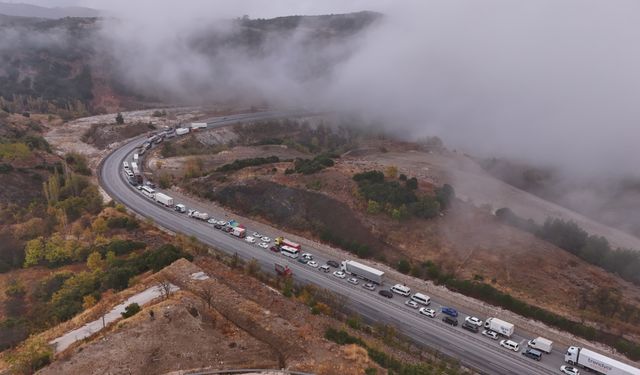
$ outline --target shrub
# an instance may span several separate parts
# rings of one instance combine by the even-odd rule
[[[277,163],[281,160],[276,156],[272,156],[264,158],[262,157],[257,158],[237,159],[233,162],[229,164],[226,164],[216,169],[216,171],[221,172],[227,172],[236,171],[247,167],[256,166],[267,164]]]
[[[111,229],[115,229],[119,228],[129,230],[133,230],[139,228],[139,222],[134,218],[126,216],[118,216],[116,217],[109,217],[107,220],[107,227]]]
[[[126,319],[137,314],[137,313],[141,311],[141,310],[140,306],[136,303],[132,303],[125,307],[125,311],[121,313],[122,317]]]

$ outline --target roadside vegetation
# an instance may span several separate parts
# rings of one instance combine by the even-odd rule
[[[496,211],[496,215],[501,221],[531,233],[575,255],[584,261],[602,268],[607,271],[618,275],[622,278],[640,286],[640,251],[629,249],[613,249],[605,237],[591,235],[581,228],[575,222],[554,218],[548,218],[541,226],[532,220],[526,220],[519,217],[508,208],[502,208]]]
[[[414,177],[408,178],[402,174],[395,180],[396,173],[388,173],[392,177],[386,179],[384,172],[374,170],[355,174],[352,179],[358,184],[358,195],[367,202],[367,212],[371,214],[385,213],[397,220],[403,220],[413,216],[419,218],[430,219],[438,216],[440,212],[448,208],[455,195],[454,188],[447,184],[435,189],[435,195],[424,195],[418,196],[415,192],[418,188],[418,180]]]
[[[280,162],[280,159],[276,156],[268,156],[270,157],[265,157],[242,159],[237,159],[231,163],[222,166],[216,169],[217,172],[228,172],[237,171],[249,167],[258,166],[267,164],[271,164]]]

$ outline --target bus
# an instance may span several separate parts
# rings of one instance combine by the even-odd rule
[[[299,256],[300,250],[286,245],[282,245],[284,246],[280,246],[280,252],[284,255],[292,258],[296,258]]]
[[[155,190],[147,186],[142,186],[141,190],[143,195],[147,196],[149,198],[153,199],[155,195]]]

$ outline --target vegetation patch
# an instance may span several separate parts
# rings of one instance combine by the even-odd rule
[[[534,234],[538,237],[551,243],[575,255],[586,262],[600,267],[607,271],[618,275],[622,278],[640,286],[640,251],[627,249],[612,249],[606,238],[600,236],[590,235],[573,221],[565,221],[561,219],[547,219],[544,224],[540,226],[532,220],[526,220],[519,217],[508,208],[502,208],[496,211],[496,216],[503,222]]]
[[[270,156],[268,157],[251,158],[243,159],[237,159],[233,162],[222,166],[216,169],[217,172],[228,172],[237,171],[249,167],[277,163],[281,160],[276,156]]]
[[[307,159],[297,158],[294,162],[294,169],[287,169],[285,172],[286,174],[299,173],[308,175],[316,173],[322,170],[335,164],[332,158],[337,158],[338,156],[334,154],[322,154],[317,156],[312,159]]]
[[[435,195],[426,195],[418,197],[414,191],[419,187],[416,177],[411,178],[401,175],[398,180],[389,181],[381,171],[374,170],[355,174],[352,179],[358,184],[358,193],[367,203],[367,212],[371,214],[386,213],[395,219],[402,220],[411,216],[428,219],[438,216],[441,211],[448,208],[455,195],[454,188],[447,184],[436,190]]]

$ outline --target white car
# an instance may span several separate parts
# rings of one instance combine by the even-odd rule
[[[311,267],[316,268],[318,267],[318,263],[315,261],[310,261],[306,263],[307,265]]]
[[[404,304],[410,307],[415,309],[419,308],[419,304],[416,302],[412,300],[407,300]]]
[[[500,342],[500,346],[501,346],[514,351],[517,352],[519,351],[519,345],[517,342],[510,340],[501,340]]]
[[[499,337],[497,333],[497,332],[490,330],[485,330],[482,332],[482,336],[483,335],[490,338],[494,340],[497,340]]]
[[[359,284],[359,280],[357,278],[353,277],[347,280],[348,282],[354,285],[358,285]]]
[[[565,374],[570,375],[579,375],[580,373],[578,369],[574,367],[565,365],[564,365],[560,367],[560,371]]]
[[[476,326],[481,327],[482,327],[483,323],[483,321],[477,318],[472,316],[469,316],[465,318],[465,321]]]
[[[213,218],[209,218],[211,219],[207,220],[207,223],[212,224],[216,224],[219,222],[215,219]]]
[[[226,221],[222,220],[221,220],[216,223],[222,226],[226,226],[228,223]]]
[[[258,244],[258,246],[265,249],[269,247],[269,244],[264,242],[262,242]]]
[[[371,291],[375,291],[376,287],[375,284],[371,283],[365,283],[364,285],[363,283],[363,288],[364,288]]]
[[[433,318],[435,318],[436,314],[436,312],[434,309],[422,307],[419,309],[419,313],[426,316]]]
[[[332,273],[334,274],[333,275],[338,278],[343,279],[347,276],[346,275],[345,272],[341,271],[336,271]]]
[[[253,231],[252,236],[257,238],[261,238],[263,236],[258,232],[254,232]]]
[[[247,236],[245,239],[246,242],[252,243],[256,243],[256,239],[255,238],[251,236]]]
[[[308,260],[312,260],[314,259],[312,254],[308,253],[304,253],[300,256],[304,259]]]

